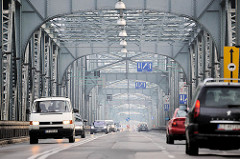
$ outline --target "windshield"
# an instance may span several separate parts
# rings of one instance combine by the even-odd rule
[[[105,122],[103,121],[96,121],[92,124],[96,127],[104,127],[105,126]]]
[[[205,92],[204,94],[203,92],[203,97],[201,101],[205,101],[205,106],[225,106],[234,105],[239,106],[240,104],[240,88],[226,87],[214,87],[212,88],[207,88]]]
[[[176,117],[186,117],[187,115],[187,111],[183,110],[178,110],[177,113]]]
[[[33,113],[40,113],[57,112],[70,112],[69,103],[66,101],[52,100],[50,101],[39,101],[35,102],[35,104],[33,108]]]

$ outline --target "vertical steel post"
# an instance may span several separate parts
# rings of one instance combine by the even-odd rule
[[[235,45],[240,48],[240,0],[236,0],[235,2],[236,6],[235,7],[236,21],[236,44]],[[239,76],[240,78],[240,67],[238,72],[239,72],[238,78]],[[239,62],[240,64],[240,59]]]
[[[206,76],[206,55],[207,51],[205,50],[207,50],[206,46],[207,48],[206,41],[206,35],[205,31],[203,31],[202,36],[202,79],[204,80]]]
[[[198,55],[198,38],[197,38],[194,46],[195,58],[195,80],[196,78],[195,83],[195,89],[198,85],[198,73],[199,75],[198,64],[199,60]]]
[[[235,8],[236,14],[236,45],[239,46],[240,46],[240,0],[236,0],[236,10]]]
[[[20,111],[22,107],[22,102],[21,104],[22,98],[22,77],[21,79],[22,74],[21,63],[22,65],[21,56],[22,58],[21,47],[22,42],[21,39],[21,6],[20,2],[16,1],[15,2],[16,5],[14,22],[15,24],[15,41],[16,61],[16,69],[17,73],[16,78],[16,87],[14,103],[16,109],[15,110],[15,120],[21,120],[20,117]]]
[[[2,25],[2,35],[1,35],[3,40],[2,41],[2,68],[1,66],[2,72],[2,105],[1,110],[2,116],[1,114],[2,119],[0,120],[9,120],[11,117],[9,113],[11,108],[11,97],[12,87],[11,83],[12,83],[11,77],[12,71],[12,54],[13,34],[13,9],[14,9],[11,3],[9,4],[9,8],[5,10],[4,9],[2,13],[3,18]],[[14,2],[12,1],[11,1],[12,3]]]
[[[0,39],[0,66],[2,66],[2,53],[3,45],[2,47],[3,36],[2,38],[3,32],[3,1],[1,1],[0,4],[0,11],[1,9],[0,16],[0,29],[1,27],[0,32],[0,36],[1,34]],[[2,69],[0,69],[0,107],[2,108]],[[1,108],[0,111],[0,121],[2,118],[2,110]]]
[[[29,47],[30,44],[28,43],[25,53],[24,64],[23,63],[22,74],[22,85],[23,89],[22,98],[22,112],[21,117],[24,122],[26,119],[26,110],[28,103],[28,90],[29,74],[29,66],[28,68],[29,64],[28,65],[29,61],[29,57],[30,51],[29,52],[30,47],[29,49],[30,45]]]

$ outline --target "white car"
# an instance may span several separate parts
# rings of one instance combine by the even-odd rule
[[[70,143],[71,143],[75,142],[75,138],[74,111],[72,107],[71,102],[69,98],[61,97],[47,97],[45,98],[40,98],[35,100],[33,104],[32,108],[30,111],[30,125],[29,130],[30,140],[30,144],[37,144],[39,139],[53,138],[57,139],[62,138],[68,138]]]
[[[105,120],[106,123],[109,128],[109,132],[116,132],[117,130],[116,126],[115,125],[113,120]]]

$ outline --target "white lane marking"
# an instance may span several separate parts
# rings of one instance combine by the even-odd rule
[[[64,150],[74,147],[85,144],[86,143],[90,142],[101,137],[103,137],[107,135],[106,134],[96,137],[85,140],[78,142],[68,145],[67,146],[62,148],[62,147],[55,148],[51,150],[45,151],[41,153],[34,155],[28,158],[29,159],[45,159],[49,156],[57,153]]]
[[[169,158],[174,158],[176,157],[172,155],[168,155]]]
[[[154,142],[153,139],[150,138],[144,135],[143,136],[147,139],[148,139],[159,148],[161,149],[164,154],[168,155],[169,158],[175,158],[175,156],[174,155],[170,155],[170,154],[167,150],[166,152],[166,148]]]

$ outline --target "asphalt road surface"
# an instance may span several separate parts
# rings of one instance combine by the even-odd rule
[[[27,142],[16,144],[9,145],[5,145],[0,147],[0,159],[68,159],[156,159],[193,159],[197,158],[202,159],[217,159],[221,158],[234,159],[240,158],[240,150],[226,151],[220,151],[204,149],[200,149],[199,156],[189,156],[185,154],[185,141],[175,141],[175,145],[170,145],[166,144],[165,139],[165,133],[157,131],[153,131],[149,132],[121,132],[106,134],[102,134],[88,135],[83,139],[78,136],[75,143],[68,143],[68,139],[43,139],[39,140],[39,144],[31,145]]]

